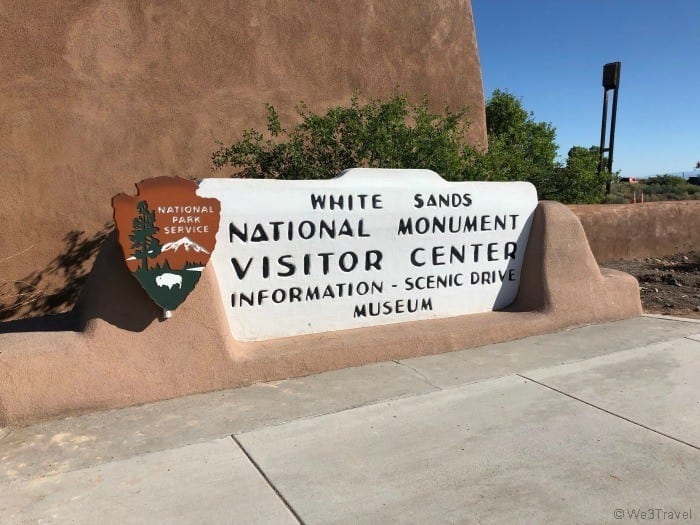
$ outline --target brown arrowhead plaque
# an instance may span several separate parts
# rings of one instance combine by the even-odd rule
[[[198,186],[195,182],[175,177],[157,177],[136,183],[137,196],[120,194],[113,197],[112,202],[119,241],[129,270],[155,302],[167,311],[176,309],[194,288],[214,249],[219,225],[220,203],[216,198],[202,198],[195,194]]]

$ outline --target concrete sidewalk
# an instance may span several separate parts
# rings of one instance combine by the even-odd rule
[[[384,363],[49,422],[25,428],[0,429],[0,523],[144,523],[539,523],[700,522],[700,322],[648,316],[457,352]]]

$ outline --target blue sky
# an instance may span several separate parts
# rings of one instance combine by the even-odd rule
[[[700,159],[700,0],[558,0],[472,0],[485,93],[487,98],[495,88],[506,90],[522,99],[525,108],[533,112],[536,120],[551,122],[556,128],[560,156],[564,157],[572,145],[599,145],[603,94],[602,69],[605,62],[622,61],[613,169],[622,171],[622,176],[645,176],[660,173],[690,171]]]

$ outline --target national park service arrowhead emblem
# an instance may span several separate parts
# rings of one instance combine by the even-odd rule
[[[219,225],[220,205],[218,199],[199,197],[196,193],[198,186],[194,181],[172,177],[157,177],[136,183],[137,195],[132,197],[124,194],[115,195],[112,200],[115,224],[118,231],[118,240],[123,252],[125,261],[130,271],[154,301],[166,311],[175,310],[194,288],[214,249]]]

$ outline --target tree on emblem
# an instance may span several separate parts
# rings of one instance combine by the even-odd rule
[[[143,272],[148,270],[148,258],[156,258],[161,252],[161,245],[159,240],[154,236],[160,229],[154,225],[155,219],[155,212],[148,209],[148,205],[146,201],[142,200],[137,205],[138,216],[133,219],[132,224],[132,234],[128,236],[131,243],[131,248],[134,249],[133,256],[141,261],[141,266],[140,268]]]

